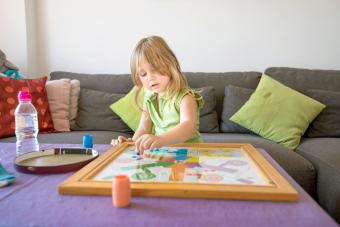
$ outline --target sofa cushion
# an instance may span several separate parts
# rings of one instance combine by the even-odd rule
[[[111,104],[110,107],[114,113],[115,113],[135,132],[138,127],[142,112],[140,108],[144,107],[143,106],[144,93],[144,89],[141,89],[138,95],[138,104],[136,104],[135,99],[136,92],[138,87],[134,87],[129,93],[117,101]]]
[[[320,205],[334,218],[340,223],[340,208],[339,204],[340,198],[340,150],[338,149],[340,146],[340,138],[303,138],[296,152],[307,159],[313,164],[316,169],[317,173],[317,199]]]
[[[307,90],[307,95],[325,104],[326,107],[317,117],[311,124],[308,129],[305,135],[308,137],[340,137],[340,92],[329,91],[323,90]]]
[[[215,90],[212,86],[209,86],[200,88],[196,89],[193,89],[196,91],[201,95],[204,101],[204,103],[203,108],[200,109],[199,124],[199,131],[202,132],[219,132],[219,128],[217,115],[216,110],[216,101]]]
[[[114,113],[111,111],[110,106],[112,103],[123,97],[123,94],[111,94],[106,92],[93,90],[89,89],[81,89],[80,94],[79,100],[78,111],[75,126],[70,129],[75,130],[106,130],[120,132],[131,132],[130,128]]]
[[[312,121],[322,110],[326,106],[321,103],[292,89],[265,75],[263,75],[257,88],[248,101],[243,105],[241,109],[230,118],[230,120],[243,126],[266,138],[281,144],[290,149],[294,150],[298,145],[301,137],[304,133],[308,126]]]
[[[51,112],[55,129],[58,131],[70,131],[71,126],[74,127],[75,121],[77,115],[78,105],[78,101],[80,89],[80,84],[78,80],[73,80],[66,78],[58,80],[51,80],[46,83],[46,88]]]
[[[79,80],[73,79],[70,82],[71,87],[70,94],[69,116],[70,122],[70,127],[73,127],[75,124],[77,114],[78,110],[78,102],[80,90],[80,84]]]
[[[18,104],[18,100],[17,96],[20,90],[29,90],[31,94],[32,98],[32,103],[36,108],[38,117],[38,121],[39,133],[50,132],[55,131],[52,118],[50,111],[46,90],[45,86],[47,77],[32,79],[17,80],[12,78],[2,77],[0,79],[0,138],[5,137],[11,136],[15,135],[15,122],[14,113],[16,108]]]
[[[204,142],[213,143],[249,143],[256,147],[265,149],[268,154],[281,166],[286,170],[289,175],[293,177],[295,181],[307,191],[311,196],[315,196],[315,190],[316,172],[312,164],[307,160],[300,155],[294,152],[290,152],[287,148],[281,145],[266,139],[254,134],[248,134],[226,133],[202,133],[202,138]]]
[[[69,111],[70,101],[70,89],[71,91],[70,79],[59,79],[61,80],[47,81],[46,84],[46,88],[47,94],[50,110],[52,116],[54,127],[57,131],[70,131]]]
[[[221,119],[221,130],[222,132],[237,133],[253,133],[253,132],[229,120],[231,116],[235,114],[246,102],[254,91],[254,89],[251,89],[239,87],[231,85],[229,85],[225,87],[225,95],[223,105],[223,109]]]

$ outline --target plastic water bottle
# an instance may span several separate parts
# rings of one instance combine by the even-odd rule
[[[37,151],[39,150],[39,145],[37,137],[39,129],[38,126],[37,112],[35,108],[31,103],[32,97],[28,91],[20,91],[18,95],[19,104],[15,111],[15,123],[16,145],[16,156],[18,156],[28,152]]]

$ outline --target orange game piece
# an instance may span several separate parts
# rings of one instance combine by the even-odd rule
[[[116,207],[120,208],[127,207],[130,205],[131,195],[130,181],[128,176],[124,175],[118,175],[113,178],[112,185],[112,197],[113,205]]]

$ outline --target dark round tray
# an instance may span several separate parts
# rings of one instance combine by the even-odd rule
[[[16,158],[14,164],[17,171],[26,173],[39,174],[50,174],[61,173],[78,170],[93,160],[99,155],[97,151],[93,149],[79,148],[54,148],[50,149],[32,152],[26,153],[17,157]]]

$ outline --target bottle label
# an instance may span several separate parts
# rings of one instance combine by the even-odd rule
[[[34,125],[33,118],[29,117],[26,117],[26,118],[22,116],[18,117],[17,118],[16,125],[17,123],[19,127],[30,127]]]

